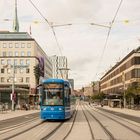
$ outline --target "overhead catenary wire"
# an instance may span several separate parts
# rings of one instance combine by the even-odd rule
[[[93,79],[95,79],[97,75],[97,73],[100,69],[101,63],[104,56],[105,51],[107,47],[107,45],[111,31],[113,25],[115,21],[120,8],[122,4],[123,0],[121,0],[116,11],[114,16],[111,22],[110,21],[110,26],[109,27],[111,28],[108,29],[107,36],[105,40],[105,44],[104,45],[103,50],[99,59],[99,62],[97,66],[97,71]]]
[[[90,25],[103,26],[101,27],[109,28],[108,31],[107,35],[103,49],[102,53],[101,54],[101,58],[100,56],[99,62],[97,68],[97,70],[98,72],[101,64],[102,58],[103,60],[104,53],[106,49],[107,45],[111,30],[116,18],[120,8],[122,4],[123,0],[121,0],[118,7],[116,12],[112,20],[113,21],[111,21],[109,26],[97,24],[95,23],[90,23]],[[71,24],[57,25],[51,25],[51,21],[50,23],[43,15],[40,11],[35,5],[32,1],[33,0],[29,0],[29,1],[38,12],[41,16],[47,23],[52,30],[54,37],[56,41],[57,47],[58,47],[61,54],[62,56],[62,52],[58,42],[58,40],[56,36],[55,29],[54,31],[54,27],[65,26],[72,25],[72,22]],[[97,72],[96,71],[95,78],[97,76]]]
[[[29,1],[32,5],[37,11],[41,16],[47,23],[52,30],[52,32],[54,36],[56,43],[56,44],[59,49],[61,55],[62,57],[62,51],[58,42],[58,40],[56,36],[56,34],[53,27],[49,21],[48,21],[46,17],[45,19],[45,17],[41,12],[32,1],[33,0],[29,0]]]

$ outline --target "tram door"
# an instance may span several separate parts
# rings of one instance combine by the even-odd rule
[[[65,113],[65,118],[69,118],[71,114],[70,109],[71,111],[70,104],[70,89],[68,85],[65,85],[64,90],[64,99]]]

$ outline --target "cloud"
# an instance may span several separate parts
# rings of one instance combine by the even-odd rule
[[[82,71],[80,72],[87,70],[87,66],[93,61],[93,57],[92,59],[87,56],[82,56],[81,54],[81,57],[76,58],[70,61],[69,64],[71,66],[71,70],[72,69],[76,71]]]
[[[120,0],[61,0],[32,0],[33,2],[41,12],[49,21],[57,24],[74,23],[72,26],[70,26],[55,28],[56,35],[61,49],[64,55],[68,58],[69,66],[71,70],[77,73],[77,76],[75,76],[75,84],[82,86],[85,83],[89,83],[94,80],[93,78],[96,72],[98,76],[106,70],[109,69],[109,65],[114,65],[116,61],[119,57],[123,58],[128,52],[128,47],[131,50],[139,45],[139,41],[136,39],[139,37],[140,27],[139,29],[140,5],[140,0],[134,0],[136,1],[128,0],[123,2],[119,11],[116,18],[115,24],[113,25],[103,58],[100,65],[100,69],[101,70],[97,71],[97,67],[104,47],[105,41],[107,35],[108,29],[103,27],[95,26],[87,24],[91,22],[108,25],[113,18],[120,2]],[[58,46],[57,46],[53,35],[51,30],[48,26],[46,22],[31,4],[28,0],[18,0],[18,14],[20,27],[20,31],[29,31],[30,24],[32,27],[32,37],[36,39],[36,40],[47,54],[48,55],[60,54]],[[3,29],[12,31],[12,20],[14,16],[14,2],[10,0],[0,0],[0,30],[4,30]],[[123,20],[127,20],[125,19],[129,20],[129,24],[124,24]],[[7,18],[11,19],[11,21],[2,21]],[[38,21],[38,24],[36,24],[32,21]]]

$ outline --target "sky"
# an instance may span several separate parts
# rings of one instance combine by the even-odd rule
[[[22,32],[29,32],[30,26],[31,26],[32,37],[37,41],[48,56],[55,55],[63,55],[68,58],[69,78],[73,78],[75,81],[75,87],[76,89],[80,88],[89,84],[93,81],[97,81],[112,67],[132,50],[137,48],[140,44],[140,0],[123,0],[114,22],[112,26],[106,47],[105,44],[109,28],[89,24],[92,23],[109,26],[113,19],[118,8],[119,4],[121,0],[31,0],[34,4],[48,21],[54,25],[72,24],[73,25],[54,27],[54,28],[59,45],[57,44],[51,29],[48,25],[46,21],[42,18],[38,12],[33,6],[29,0],[17,0],[18,4],[18,8],[19,30]],[[5,30],[12,31],[12,27],[14,15],[14,0],[0,0],[0,30]]]

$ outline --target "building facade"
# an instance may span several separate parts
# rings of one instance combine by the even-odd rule
[[[0,32],[0,102],[6,102],[11,103],[10,99],[10,95],[12,92],[12,88],[14,85],[14,91],[16,95],[16,101],[25,102],[30,102],[34,103],[36,99],[36,89],[37,83],[36,81],[35,70],[34,70],[36,65],[40,65],[39,66],[42,72],[42,77],[48,78],[52,77],[52,65],[48,57],[45,53],[37,43],[28,33],[24,32]]]
[[[74,89],[74,79],[68,79],[68,80],[70,83],[73,91]]]
[[[52,65],[53,69],[53,78],[59,78],[68,79],[68,65],[67,58],[64,56],[59,56],[53,55],[55,56],[51,56],[50,59],[52,63],[53,67]]]
[[[124,96],[124,92],[131,86],[139,86],[140,82],[140,47],[138,47],[138,48],[132,51],[125,57],[113,67],[100,79],[100,87],[101,92],[105,93],[107,95],[113,95],[113,94],[117,96]],[[138,94],[138,99],[139,101],[139,96],[140,94]],[[138,100],[137,102],[139,102]]]

